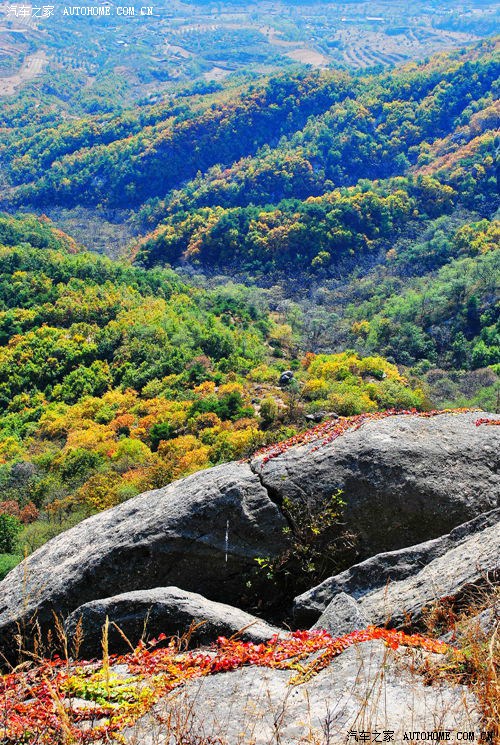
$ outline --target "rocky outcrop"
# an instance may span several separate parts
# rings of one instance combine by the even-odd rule
[[[191,644],[213,643],[219,635],[229,637],[238,633],[239,638],[257,643],[267,641],[281,630],[255,617],[236,608],[209,600],[198,594],[187,592],[175,587],[166,587],[127,593],[104,599],[92,601],[81,606],[70,615],[65,625],[69,638],[74,638],[78,623],[83,633],[83,641],[79,650],[80,655],[87,658],[100,656],[102,649],[102,631],[107,617],[109,621],[108,640],[110,651],[114,653],[129,651],[129,647],[123,638],[123,633],[134,648],[140,640],[147,641],[163,633],[167,636],[181,636],[189,630],[193,622],[196,626],[190,636]]]
[[[487,638],[491,638],[494,635],[496,630],[500,631],[500,593],[493,593],[488,597],[483,597],[483,603],[487,606],[480,612],[471,616],[464,615],[458,624],[454,625],[453,629],[441,635],[439,639],[446,643],[461,647],[469,645],[471,639],[481,642]]]
[[[312,628],[325,630],[335,638],[366,627],[369,621],[363,614],[358,603],[355,599],[343,592],[341,592],[333,598]]]
[[[245,589],[246,578],[255,566],[255,557],[275,555],[285,547],[284,527],[287,523],[247,464],[230,463],[188,477],[161,489],[143,494],[123,504],[92,517],[48,542],[8,575],[0,586],[0,639],[5,649],[13,646],[11,634],[35,612],[42,627],[53,624],[52,611],[64,617],[86,602],[127,592],[175,585],[192,592],[200,592],[210,599],[238,604]],[[29,634],[29,626],[22,631]]]
[[[248,667],[232,672],[212,675],[191,682],[159,702],[150,713],[125,733],[125,742],[152,745],[170,736],[172,742],[181,742],[188,732],[190,742],[211,742],[223,745],[268,745],[272,743],[291,745],[308,742],[329,743],[346,743],[349,732],[379,732],[382,739],[386,731],[392,742],[402,743],[405,731],[432,731],[436,730],[467,731],[480,729],[477,702],[464,686],[454,686],[445,682],[428,686],[415,671],[422,654],[409,651],[402,653],[388,649],[379,641],[355,645],[332,661],[331,665],[302,685],[294,686],[288,685],[294,672],[257,667]]]
[[[421,540],[431,542],[403,559],[402,554],[393,561],[397,579],[412,575],[403,565],[428,564],[442,549],[431,540],[469,519],[497,506],[500,498],[500,427],[475,427],[478,413],[432,416],[395,416],[368,422],[333,441],[316,440],[286,449],[277,457],[260,456],[249,463],[231,463],[203,471],[158,490],[145,493],[121,505],[90,518],[47,543],[7,576],[0,586],[0,647],[13,649],[13,635],[19,629],[29,638],[30,622],[36,613],[40,628],[53,624],[52,611],[65,617],[84,604],[119,594],[173,585],[215,601],[244,605],[248,579],[255,567],[255,558],[278,556],[288,545],[284,529],[288,524],[280,508],[284,498],[309,502],[322,501],[341,488],[346,504],[345,522],[347,529],[360,534],[362,556],[398,549]],[[339,583],[339,590],[354,595],[353,585]],[[384,570],[374,567],[374,574],[384,575]],[[351,572],[355,584],[357,570]]]
[[[324,613],[333,599],[339,594],[351,596],[355,601],[376,592],[383,594],[390,583],[396,583],[418,575],[424,567],[440,557],[446,557],[443,563],[456,561],[460,562],[460,550],[451,552],[471,537],[477,535],[477,543],[481,545],[481,533],[489,527],[495,527],[500,532],[500,507],[479,516],[473,520],[459,526],[444,536],[396,551],[380,553],[323,582],[299,596],[294,600],[294,612],[295,622],[300,626],[310,626]],[[428,592],[432,598],[436,586]],[[497,531],[493,530],[491,538],[495,539]],[[450,564],[449,572],[454,572],[453,564]]]
[[[305,618],[316,613],[322,606],[325,610],[315,624],[316,628],[333,628],[339,616],[339,622],[356,624],[358,618],[375,625],[401,626],[419,621],[423,611],[441,598],[460,600],[480,589],[484,590],[500,581],[500,510],[495,510],[467,524],[438,540],[402,551],[379,555],[325,582],[296,599],[297,612]],[[345,592],[349,587],[354,597],[347,596]],[[425,567],[417,563],[425,559]],[[411,563],[412,554],[417,561]]]
[[[393,550],[443,535],[456,526],[500,505],[500,427],[475,426],[479,413],[460,413],[427,417],[417,416],[394,416],[379,420],[368,421],[355,431],[349,431],[334,441],[324,443],[321,436],[304,445],[290,448],[275,458],[258,457],[252,461],[252,469],[259,474],[263,484],[276,500],[286,498],[313,503],[342,490],[346,502],[345,519],[348,529],[360,534],[362,558],[384,551]]]
[[[363,597],[358,602],[361,613],[377,626],[389,622],[393,626],[401,626],[407,623],[409,618],[413,624],[420,619],[423,609],[428,607],[441,598],[460,598],[473,592],[474,587],[486,589],[500,580],[500,524],[497,523],[463,541],[459,545],[427,564],[421,571],[406,579],[395,582]]]

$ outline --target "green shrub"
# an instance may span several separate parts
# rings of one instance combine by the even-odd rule
[[[273,607],[275,603],[289,600],[306,589],[318,584],[328,577],[336,574],[354,563],[358,555],[359,537],[345,528],[344,514],[345,504],[340,490],[328,497],[320,498],[314,503],[286,498],[282,502],[281,507],[289,526],[283,529],[289,540],[288,547],[276,558],[256,558],[262,578],[263,573],[269,584],[260,590],[266,603]]]
[[[0,581],[18,564],[19,564],[23,557],[21,555],[8,553],[0,553]]]
[[[71,516],[60,520],[38,520],[31,524],[25,527],[19,537],[18,542],[21,549],[27,553],[32,553],[52,538],[73,527],[89,515],[79,512],[74,512]]]
[[[0,514],[0,553],[5,554],[13,554],[15,549],[17,537],[22,528],[19,519],[11,515],[5,514]]]

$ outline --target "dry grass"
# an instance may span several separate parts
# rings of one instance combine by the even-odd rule
[[[422,682],[438,687],[466,686],[480,704],[481,730],[492,734],[491,743],[500,743],[500,640],[498,610],[496,619],[494,608],[500,609],[500,588],[488,585],[467,604],[457,605],[455,599],[444,599],[429,609],[425,617],[426,635],[437,638],[447,634],[460,653],[459,657],[440,658],[413,651],[395,654],[393,650],[385,649],[382,655],[364,653],[362,644],[352,650],[359,656],[353,665],[359,669],[350,687],[335,698],[335,674],[345,655],[332,663],[332,697],[319,721],[316,701],[311,702],[307,686],[300,686],[302,734],[293,740],[289,735],[291,719],[297,719],[296,688],[286,685],[280,698],[260,681],[261,691],[247,684],[253,678],[242,676],[240,690],[229,691],[220,720],[210,718],[202,685],[211,685],[209,677],[189,684],[168,694],[135,723],[122,731],[127,745],[288,745],[333,745],[345,741],[349,730],[372,732],[382,716],[388,730],[394,718],[387,704],[390,694],[389,669],[399,669],[403,680],[409,683],[404,695],[410,701],[421,696]],[[68,639],[61,619],[54,615],[53,630],[43,640],[36,619],[31,619],[31,652],[23,640],[23,629],[19,628],[18,641],[24,660],[15,670],[37,667],[56,647],[73,671],[83,637],[80,623],[72,639]],[[46,680],[52,708],[61,725],[61,739],[50,741],[57,745],[73,745],[79,742],[71,728],[75,711],[81,711],[82,705],[95,706],[91,701],[84,702],[72,693],[63,699],[51,682]],[[105,620],[102,639],[102,660],[97,664],[109,701],[118,677],[128,675],[115,669],[108,648],[109,619]],[[447,708],[450,699],[444,697],[442,710],[431,713],[425,729],[440,729],[454,714]],[[478,715],[470,708],[471,698],[464,695],[461,701],[464,727],[478,732]],[[192,634],[200,624],[193,624],[186,633],[170,640],[177,653],[182,656],[190,647]],[[40,737],[15,741],[2,739],[2,723],[0,714],[0,745],[41,745],[49,741]],[[244,726],[241,737],[227,736],[228,725],[243,712]],[[137,697],[148,686],[154,687],[154,672],[131,684]],[[486,631],[476,617],[487,609],[493,609],[490,626]],[[102,722],[96,705],[96,717],[89,716],[82,726],[90,729]],[[403,729],[418,731],[425,728],[421,721],[409,719]],[[263,739],[261,725],[264,718],[269,722],[267,739]],[[113,624],[131,649],[133,645],[119,628]],[[339,735],[339,717],[345,717],[341,727],[344,736]],[[98,744],[112,742],[107,734]],[[226,689],[220,688],[221,699]]]
[[[447,666],[427,664],[425,672],[430,682],[439,678],[454,683],[466,685],[479,701],[481,708],[483,730],[492,734],[494,743],[500,743],[500,587],[491,585],[482,590],[480,594],[468,605],[457,610],[452,599],[445,599],[431,609],[426,617],[427,633],[434,636],[448,634],[461,652],[461,658]]]

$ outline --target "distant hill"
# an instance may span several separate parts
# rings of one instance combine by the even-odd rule
[[[494,42],[486,42],[476,49],[439,56],[419,65],[412,64],[377,76],[359,77],[337,72],[291,74],[204,95],[197,95],[122,112],[73,119],[53,127],[35,121],[20,125],[17,120],[5,121],[6,135],[0,154],[11,202],[26,205],[98,205],[136,207],[149,199],[165,199],[164,205],[154,207],[155,218],[204,206],[225,208],[277,204],[284,199],[299,199],[326,194],[338,187],[355,185],[361,179],[386,179],[395,175],[406,176],[428,166],[435,153],[442,182],[457,186],[452,175],[461,160],[486,162],[486,173],[476,173],[475,184],[458,185],[468,198],[481,207],[481,195],[491,210],[490,195],[496,188],[494,167],[486,160],[496,152],[493,134],[499,114],[493,102],[500,65]]]

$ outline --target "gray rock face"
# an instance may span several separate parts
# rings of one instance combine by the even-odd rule
[[[496,628],[500,627],[500,601],[498,601],[480,613],[471,620],[471,623],[475,624],[479,632],[485,635],[491,635]]]
[[[351,598],[352,613],[355,609],[368,624],[381,625],[389,623],[393,626],[404,626],[408,619],[418,623],[424,609],[443,597],[460,597],[474,589],[500,582],[500,510],[495,510],[459,528],[440,540],[414,547],[414,557],[425,562],[423,567],[416,562],[412,566],[408,561],[413,549],[376,556],[325,582],[296,599],[297,612],[302,619],[310,617],[324,607],[323,613],[315,626],[322,627],[322,619],[334,625],[338,603],[341,617],[346,614],[348,606],[345,591],[350,588],[357,599]],[[379,576],[372,574],[378,567],[382,567]],[[402,562],[400,567],[395,561],[399,556]]]
[[[388,585],[362,597],[358,602],[362,613],[376,625],[381,625],[390,620],[391,625],[400,626],[404,624],[407,617],[415,621],[419,619],[424,608],[440,598],[462,596],[474,587],[500,582],[500,522],[496,524],[467,538],[441,556],[430,562],[415,575]]]
[[[356,600],[345,593],[341,592],[334,597],[318,620],[312,628],[327,630],[333,637],[341,636],[359,629],[365,628],[369,622],[362,612]]]
[[[47,543],[0,582],[0,648],[10,649],[19,623],[29,637],[30,625],[22,625],[37,612],[41,628],[53,625],[52,610],[65,617],[84,603],[124,593],[173,585],[213,600],[239,605],[245,593],[249,571],[255,568],[255,557],[277,557],[288,545],[283,529],[288,525],[278,506],[285,497],[313,502],[342,489],[346,503],[346,527],[361,534],[363,556],[399,548],[446,533],[458,524],[498,505],[500,494],[500,428],[474,426],[479,413],[431,417],[396,416],[368,423],[330,443],[318,442],[292,448],[267,463],[261,456],[250,464],[232,463],[194,474],[164,488],[144,494],[85,521]],[[408,553],[405,570],[401,555],[395,561],[397,579],[405,578],[415,562],[426,564],[442,550],[433,542],[421,549],[421,557]],[[340,583],[338,590],[356,597],[356,570],[352,570],[352,583]],[[226,521],[230,521],[226,561]],[[326,602],[312,620],[316,621]]]
[[[439,638],[444,642],[453,644],[460,647],[464,641],[466,645],[472,634],[475,638],[487,637],[491,638],[494,633],[500,631],[500,600],[498,594],[490,599],[487,607],[479,613],[462,621],[457,628],[444,634]]]
[[[116,624],[134,647],[142,639],[146,641],[163,633],[168,637],[176,635],[181,636],[190,628],[192,622],[202,625],[192,633],[191,642],[200,644],[214,642],[220,635],[229,637],[241,630],[240,638],[257,643],[267,641],[281,630],[253,616],[229,605],[208,600],[199,594],[186,592],[175,587],[165,587],[127,593],[104,599],[92,601],[81,606],[70,615],[66,623],[66,630],[71,638],[74,634],[78,622],[81,618],[84,636],[79,655],[87,658],[101,655],[102,630],[107,616],[109,620],[109,648],[113,654],[130,650],[112,622]]]
[[[294,375],[293,371],[289,370],[283,372],[280,376],[279,381],[279,385],[282,386],[287,386],[291,381],[294,377]]]
[[[348,528],[360,533],[362,558],[384,551],[393,550],[443,535],[458,525],[500,505],[500,427],[474,426],[479,416],[496,416],[474,413],[446,414],[427,418],[416,416],[396,416],[376,421],[368,421],[359,430],[348,432],[331,443],[317,442],[289,449],[278,457],[267,461],[261,456],[252,461],[252,469],[259,474],[263,483],[273,494],[314,503],[315,499],[328,497],[341,488],[346,504],[345,518]]]
[[[403,743],[403,731],[450,730],[469,731],[480,728],[477,702],[465,687],[446,684],[427,686],[411,668],[420,655],[414,652],[401,653],[388,649],[380,642],[368,642],[350,648],[338,657],[324,670],[303,685],[289,686],[292,675],[289,671],[252,667],[199,679],[172,693],[157,705],[154,710],[125,733],[125,741],[130,744],[155,745],[159,742],[182,742],[180,735],[189,733],[189,742],[215,742],[221,745],[295,745],[308,742],[337,744],[346,742],[349,731],[391,732],[394,743]]]
[[[380,553],[360,563],[312,588],[296,598],[294,602],[294,615],[296,623],[300,626],[309,626],[317,620],[320,615],[324,613],[330,603],[339,593],[346,594],[357,600],[377,590],[384,591],[389,583],[404,580],[417,574],[428,564],[458,546],[468,538],[492,526],[500,526],[500,507],[481,515],[470,521],[457,527],[448,534],[436,539],[395,551]]]
[[[175,585],[189,591],[200,592],[211,599],[238,604],[245,587],[245,580],[257,557],[275,555],[285,547],[284,527],[286,523],[280,512],[247,464],[230,463],[193,475],[161,489],[143,494],[123,504],[92,517],[48,542],[12,571],[0,585],[0,642],[5,647],[13,646],[9,635],[21,621],[37,611],[41,626],[53,624],[52,611],[65,616],[86,602],[126,592]],[[229,524],[227,559],[225,537],[227,520]]]

